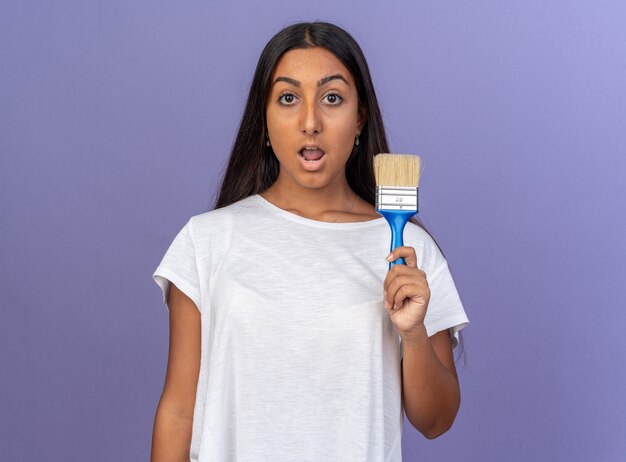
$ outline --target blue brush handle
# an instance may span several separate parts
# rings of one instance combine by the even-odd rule
[[[403,231],[406,224],[413,215],[415,215],[416,211],[382,210],[378,210],[378,213],[382,215],[386,219],[390,226],[392,235],[391,238],[391,246],[390,251],[392,251],[398,247],[403,246]],[[389,263],[389,268],[390,270],[394,264],[406,264],[403,258],[398,259]]]

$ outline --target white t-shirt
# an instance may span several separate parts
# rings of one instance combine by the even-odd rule
[[[190,457],[193,462],[373,461],[400,462],[403,413],[401,398],[401,342],[383,305],[383,282],[388,270],[390,227],[383,218],[357,223],[327,223],[304,218],[278,208],[257,194],[229,206],[192,217],[175,238],[153,275],[166,300],[170,281],[194,301],[201,313],[202,333],[201,364],[196,396]],[[451,328],[456,346],[459,330],[469,324],[445,260],[432,239],[420,227],[408,222],[403,241],[416,249],[418,266],[426,272],[431,292],[425,323],[429,335]]]

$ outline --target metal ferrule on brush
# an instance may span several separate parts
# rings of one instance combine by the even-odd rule
[[[418,187],[377,186],[376,193],[376,211],[386,219],[390,226],[392,234],[390,252],[398,247],[403,246],[403,231],[406,224],[410,219],[414,215],[418,212]],[[404,258],[400,258],[389,264],[389,268],[396,264],[405,264]]]
[[[412,211],[414,213],[418,213],[418,187],[376,186],[376,211],[387,210]]]

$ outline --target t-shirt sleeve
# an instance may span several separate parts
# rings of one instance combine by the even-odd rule
[[[172,283],[193,301],[199,309],[201,305],[200,300],[200,288],[195,246],[193,239],[191,224],[191,219],[178,233],[169,247],[160,263],[152,276],[154,280],[160,287],[163,295],[163,302],[169,310],[167,305],[170,283]]]
[[[437,264],[427,277],[431,295],[424,322],[428,335],[431,336],[445,329],[449,329],[453,344],[453,348],[458,345],[460,330],[468,325],[469,321],[462,304],[451,274],[447,262],[439,252],[439,256]]]

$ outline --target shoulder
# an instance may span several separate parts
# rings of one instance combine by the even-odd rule
[[[422,227],[412,222],[408,222],[405,228],[405,235],[404,239],[405,245],[410,246],[415,248],[418,259],[418,265],[424,270],[428,272],[428,270],[432,271],[444,263],[445,259],[434,238]]]
[[[430,254],[435,253],[439,251],[438,247],[433,237],[422,227],[412,222],[408,222],[405,228],[405,241],[409,246],[408,242],[412,242],[416,245],[422,247],[424,251]]]
[[[173,254],[193,255],[201,265],[201,269],[205,269],[214,261],[219,261],[229,249],[233,240],[233,236],[237,228],[242,229],[247,229],[246,219],[242,220],[242,216],[249,216],[248,210],[254,203],[254,196],[250,196],[227,206],[191,216],[178,234],[171,247]]]
[[[188,226],[190,227],[191,231],[196,238],[200,238],[208,234],[213,235],[228,231],[242,215],[246,216],[246,212],[254,211],[256,201],[254,196],[249,196],[234,203],[227,206],[192,216],[189,220]]]

